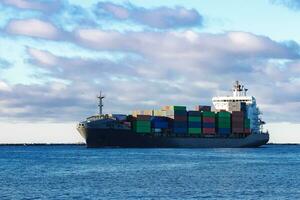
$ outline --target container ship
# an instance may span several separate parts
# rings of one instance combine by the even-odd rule
[[[269,141],[269,135],[268,131],[263,131],[263,126],[265,123],[261,118],[261,112],[257,106],[255,97],[251,96],[247,96],[247,89],[236,80],[232,90],[232,95],[213,97],[212,102],[213,106],[201,105],[196,106],[194,110],[187,110],[186,106],[173,105],[171,106],[165,106],[157,110],[141,110],[133,111],[131,115],[117,114],[102,114],[104,96],[99,95],[99,114],[89,117],[84,121],[78,123],[77,129],[86,142],[87,147],[91,148],[102,147],[148,148],[229,148],[258,147],[265,144]]]

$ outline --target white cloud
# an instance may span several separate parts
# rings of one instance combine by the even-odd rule
[[[33,1],[25,0],[3,0],[2,2],[7,5],[13,6],[21,9],[25,9],[40,10],[45,12],[46,11],[52,11],[56,9],[58,9],[59,5],[60,5],[58,1],[56,0],[52,0],[46,3],[46,2]]]
[[[11,91],[12,90],[10,86],[6,83],[2,81],[0,81],[0,91]]]
[[[53,25],[51,23],[47,22],[37,19],[25,19],[23,20],[14,20],[10,21],[6,28],[6,31],[11,34],[22,35],[47,39],[51,39],[53,40],[58,39],[62,36],[58,29]]]
[[[132,4],[128,4],[124,6],[108,2],[101,2],[97,4],[98,8],[96,12],[97,15],[102,18],[105,17],[109,17],[118,20],[129,20],[135,23],[147,26],[152,28],[163,29],[167,29],[187,27],[191,27],[196,26],[201,27],[203,22],[203,17],[199,14],[197,10],[193,9],[187,9],[183,7],[179,6],[172,8],[168,7],[146,8],[133,6]]]
[[[51,66],[57,65],[58,62],[56,57],[49,53],[45,51],[43,51],[36,49],[32,48],[28,48],[28,51],[31,56],[35,58],[35,60],[41,64]]]

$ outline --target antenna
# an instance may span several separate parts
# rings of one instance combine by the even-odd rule
[[[102,116],[103,100],[105,97],[106,96],[102,96],[101,90],[99,96],[96,97],[99,99],[99,105],[98,103],[99,111],[99,116]]]

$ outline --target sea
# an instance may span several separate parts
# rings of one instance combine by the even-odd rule
[[[132,149],[114,148],[88,149],[83,145],[34,145],[32,146],[0,146],[0,199],[106,199],[114,199],[118,200],[129,199],[236,199],[300,199],[300,145],[266,145],[259,148],[227,149]]]

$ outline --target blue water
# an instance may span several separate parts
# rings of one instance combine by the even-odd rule
[[[87,149],[83,146],[0,146],[0,199],[139,199],[199,199],[203,198],[210,199],[300,199],[300,146],[274,145],[267,145],[262,148],[250,149]]]

